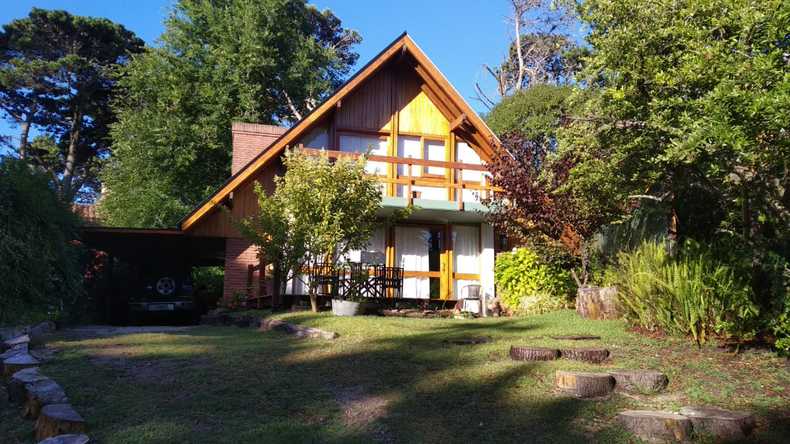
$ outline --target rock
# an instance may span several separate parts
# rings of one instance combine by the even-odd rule
[[[84,434],[66,434],[52,437],[39,442],[38,444],[87,444],[90,442],[90,438]]]
[[[27,368],[39,366],[40,362],[30,355],[26,353],[21,353],[3,360],[3,377],[5,381],[18,371]]]
[[[26,385],[49,379],[47,377],[42,375],[38,366],[21,370],[13,374],[9,380],[7,388],[9,401],[17,404],[21,404],[25,402],[27,398],[27,390]]]
[[[616,319],[620,318],[622,314],[619,304],[616,287],[582,287],[577,290],[576,309],[577,313],[582,317],[586,319],[600,320],[609,319]]]
[[[53,404],[44,406],[35,424],[35,438],[39,441],[49,438],[65,434],[80,434],[86,431],[85,421],[70,405],[65,404]]]
[[[616,384],[616,389],[628,392],[647,394],[654,394],[663,391],[667,386],[669,381],[666,375],[658,371],[652,370],[615,370],[608,372],[615,378]]]
[[[607,349],[599,348],[580,348],[578,349],[560,349],[561,357],[568,359],[594,363],[602,363],[610,354]]]
[[[692,423],[695,434],[703,434],[711,436],[715,438],[717,442],[729,442],[742,440],[751,434],[756,425],[755,417],[750,413],[726,410],[714,407],[687,406],[680,409],[680,414],[690,419]]]
[[[61,386],[51,379],[47,378],[46,379],[25,385],[26,393],[25,404],[23,410],[23,416],[32,419],[36,419],[39,415],[44,406],[55,404],[64,404],[69,401]]]
[[[601,338],[600,336],[590,335],[563,335],[559,336],[548,336],[552,339],[561,340],[600,340]]]
[[[275,319],[262,319],[260,325],[260,331],[266,331],[277,330],[292,334],[298,337],[321,338],[330,340],[335,339],[340,336],[335,332],[330,332],[315,328],[302,326],[288,323],[284,321]]]
[[[515,346],[511,346],[510,351],[510,356],[512,360],[529,361],[545,361],[558,359],[560,356],[560,350],[540,347]]]
[[[610,395],[614,389],[615,383],[614,378],[607,373],[595,373],[567,371],[557,370],[555,377],[555,381],[558,388],[564,392],[568,393],[580,398],[595,398]]]
[[[637,410],[631,410],[622,412],[617,416],[617,420],[629,431],[644,441],[652,443],[683,442],[689,441],[692,435],[693,428],[691,420],[684,416],[670,412]]]

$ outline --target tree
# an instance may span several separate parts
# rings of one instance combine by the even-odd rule
[[[275,124],[286,124],[300,119],[340,84],[358,57],[353,48],[360,40],[358,33],[343,28],[339,19],[329,11],[320,11],[301,0],[182,0],[177,2],[166,21],[160,47],[149,49],[124,68],[121,84],[125,94],[114,104],[120,120],[112,128],[114,156],[102,177],[109,191],[102,203],[102,212],[110,224],[129,226],[171,226],[218,187],[230,175],[231,121],[238,120]]]
[[[108,104],[115,88],[114,70],[128,59],[129,55],[142,50],[143,42],[124,27],[105,19],[75,16],[63,11],[51,11],[33,8],[28,17],[12,21],[4,26],[0,36],[0,109],[9,120],[20,127],[19,143],[14,147],[20,158],[27,159],[48,173],[62,199],[69,202],[85,187],[91,192],[98,188],[97,174],[103,160],[109,154],[108,125],[115,119]],[[34,129],[43,134],[37,144],[31,144],[29,139]]]
[[[343,158],[333,162],[325,155],[312,156],[298,152],[286,152],[284,159],[286,173],[275,178],[275,191],[268,196],[260,185],[256,186],[259,208],[258,214],[242,219],[238,224],[243,235],[259,248],[260,255],[266,262],[274,264],[276,286],[282,295],[287,281],[297,277],[305,267],[315,267],[318,263],[329,264],[333,267],[352,250],[365,248],[375,228],[381,224],[377,216],[381,198],[379,183],[375,178],[365,174],[363,158],[355,160]],[[317,310],[315,295],[311,294],[312,309]]]

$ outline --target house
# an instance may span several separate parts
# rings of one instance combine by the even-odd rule
[[[485,221],[485,208],[479,201],[493,191],[485,166],[499,146],[498,139],[409,36],[403,33],[312,112],[289,129],[268,125],[233,123],[232,175],[218,190],[180,222],[179,231],[196,240],[202,237],[224,238],[225,297],[246,292],[251,285],[264,286],[267,267],[260,267],[254,246],[240,236],[231,221],[257,212],[257,201],[253,189],[256,181],[272,192],[274,176],[283,173],[282,154],[289,147],[317,153],[322,149],[331,156],[369,154],[366,169],[381,182],[382,196],[381,216],[412,203],[416,209],[403,223],[378,229],[366,250],[352,253],[350,260],[378,258],[390,266],[404,267],[403,298],[452,300],[461,297],[475,284],[490,298],[494,293],[495,233]],[[304,283],[298,280],[288,285],[287,293],[305,293]]]

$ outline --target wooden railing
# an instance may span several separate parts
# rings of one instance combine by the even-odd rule
[[[484,165],[400,157],[376,155],[366,155],[366,160],[370,162],[381,162],[396,165],[405,165],[405,174],[399,174],[396,167],[394,172],[386,176],[378,175],[374,176],[382,183],[405,186],[409,205],[413,204],[414,197],[413,187],[427,187],[453,190],[453,198],[445,199],[457,201],[459,210],[464,210],[463,190],[470,190],[479,191],[481,200],[490,197],[497,189],[489,184],[489,176],[484,174],[482,181],[463,180],[463,171],[479,171],[485,173],[489,172]],[[311,148],[300,146],[300,151],[313,155],[325,155],[333,159],[344,157],[351,158],[358,158],[364,155],[359,153]],[[416,165],[424,169],[429,167],[442,168],[450,172],[442,177],[426,177],[422,175],[415,176],[413,170]]]

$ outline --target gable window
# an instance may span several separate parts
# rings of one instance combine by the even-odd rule
[[[387,156],[388,136],[343,133],[338,135],[339,150],[345,152],[351,152],[361,154]],[[383,176],[387,176],[387,166],[386,162],[374,161],[367,161],[365,168],[367,174]]]
[[[445,153],[446,153],[444,140],[437,140],[423,139],[423,149],[424,159],[445,162],[446,160]],[[432,176],[445,177],[445,167],[426,166],[426,176]]]
[[[465,141],[458,140],[456,144],[456,161],[460,163],[481,165],[482,161],[476,151]],[[487,185],[490,174],[474,170],[463,170],[460,174],[456,171],[456,180],[461,180],[466,183],[483,185]],[[479,202],[481,197],[480,191],[473,189],[464,189],[462,192],[462,200],[465,202]]]

